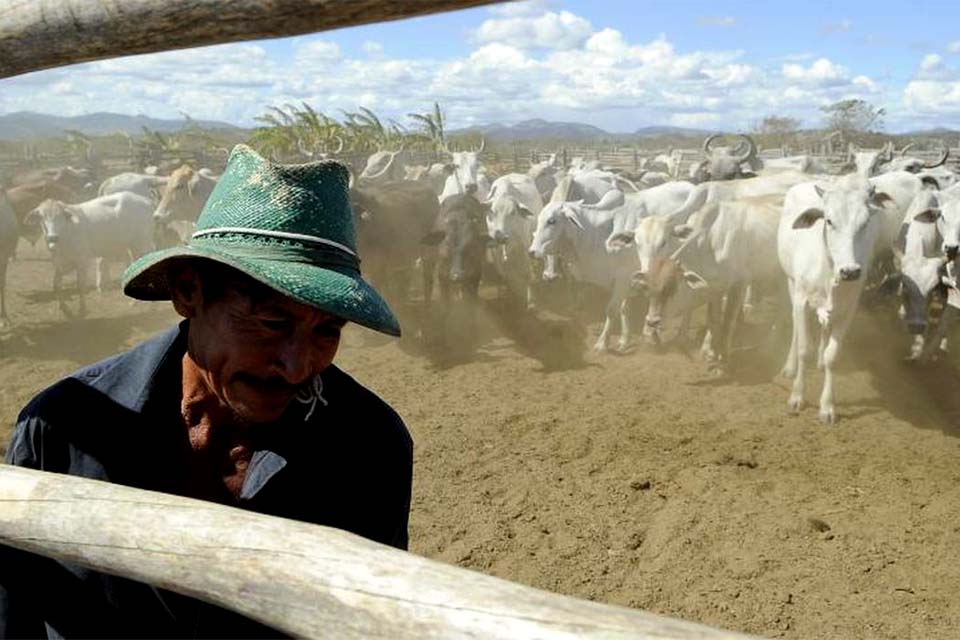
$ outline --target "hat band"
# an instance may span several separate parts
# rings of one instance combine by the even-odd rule
[[[225,247],[222,243],[212,242],[213,238],[203,237],[214,234],[234,234],[243,232],[247,235],[282,237],[286,239],[301,234],[286,234],[282,236],[271,233],[261,233],[251,229],[240,229],[236,231],[229,228],[207,229],[193,234],[191,244],[198,246],[208,245],[219,252],[246,259],[305,263],[338,271],[346,271],[350,274],[360,275],[359,258],[351,251],[332,241],[315,244],[311,246],[283,244],[279,243],[249,244],[231,243]]]
[[[357,253],[345,245],[328,239],[310,235],[279,231],[266,230],[244,227],[216,227],[196,231],[191,235],[193,239],[207,235],[230,233],[228,234],[234,234],[238,233],[245,234],[285,239],[328,245],[339,249],[355,257]]]

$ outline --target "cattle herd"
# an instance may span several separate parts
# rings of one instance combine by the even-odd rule
[[[404,149],[376,152],[351,174],[350,189],[364,273],[395,305],[408,302],[414,274],[422,279],[422,302],[443,305],[475,303],[482,278],[492,278],[522,309],[536,310],[544,282],[588,283],[609,292],[595,349],[606,351],[619,322],[617,350],[626,350],[631,342],[629,303],[636,298],[647,300],[643,339],[656,343],[665,340],[667,321],[676,321],[679,337],[686,338],[694,310],[706,308],[706,329],[700,351],[710,370],[722,373],[730,364],[734,336],[742,314],[767,296],[776,304],[778,325],[791,328],[790,348],[781,373],[793,382],[787,405],[794,411],[802,409],[808,356],[814,355],[825,376],[819,403],[819,419],[830,424],[836,419],[833,392],[835,364],[864,289],[899,290],[905,357],[922,363],[947,349],[949,324],[960,306],[957,278],[960,241],[960,191],[957,174],[946,168],[947,150],[931,163],[910,155],[909,145],[897,153],[892,142],[876,151],[851,150],[847,170],[830,172],[814,158],[805,155],[762,161],[753,140],[743,135],[735,145],[724,146],[712,135],[702,144],[703,158],[681,175],[681,154],[673,152],[642,161],[643,171],[625,174],[576,157],[564,166],[555,154],[524,172],[492,176],[483,165],[484,144],[468,151],[447,152],[450,161],[415,167]],[[4,287],[8,261],[14,256],[19,236],[35,243],[43,237],[52,259],[54,290],[64,315],[83,314],[87,266],[96,264],[96,288],[105,286],[109,261],[128,262],[148,250],[184,241],[219,177],[207,169],[182,166],[166,177],[154,169],[97,179],[88,171],[69,168],[24,171],[8,177],[0,191],[0,321],[8,322]],[[62,276],[71,271],[77,274],[79,311],[71,311],[62,292]],[[935,308],[943,308],[936,324],[929,317]]]

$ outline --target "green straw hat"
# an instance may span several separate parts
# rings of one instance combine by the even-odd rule
[[[123,275],[123,290],[126,295],[143,300],[167,300],[171,298],[167,270],[173,260],[188,258],[205,258],[233,267],[292,299],[377,331],[395,336],[400,336],[399,323],[382,297],[361,277],[353,214],[349,202],[349,170],[339,161],[322,161],[299,165],[282,165],[269,162],[245,145],[237,145],[232,152],[225,170],[202,210],[191,238],[186,245],[150,253],[136,260]]]

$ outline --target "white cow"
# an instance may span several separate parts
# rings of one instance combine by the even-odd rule
[[[125,191],[158,201],[160,200],[160,196],[170,177],[130,172],[125,172],[106,179],[99,187],[98,195],[102,196]]]
[[[659,342],[665,317],[681,316],[687,325],[691,312],[702,304],[707,304],[707,331],[701,351],[703,358],[714,367],[720,368],[728,358],[747,286],[753,282],[778,284],[781,278],[776,249],[777,227],[783,199],[778,194],[721,203],[716,216],[691,233],[668,258],[652,261],[644,255],[649,269],[635,274],[633,285],[644,290],[650,302],[645,323],[645,333]],[[630,241],[627,233],[617,239]]]
[[[527,174],[506,174],[495,180],[490,190],[489,209],[487,215],[487,227],[489,236],[494,244],[493,257],[494,266],[504,282],[512,292],[525,291],[527,307],[533,305],[533,291],[531,286],[534,275],[534,266],[528,253],[528,248],[532,242],[536,219],[543,207],[542,199],[533,178]]]
[[[873,258],[880,226],[878,220],[885,205],[891,201],[890,196],[878,190],[860,175],[851,175],[822,187],[812,183],[796,185],[787,192],[778,230],[778,257],[787,278],[792,307],[793,330],[790,350],[782,374],[794,379],[788,405],[792,411],[799,411],[803,404],[806,358],[810,349],[808,314],[814,312],[821,328],[821,338],[818,355],[825,374],[819,409],[820,421],[833,424],[836,418],[833,393],[834,369],[841,344],[855,312]]]
[[[151,200],[126,191],[96,198],[73,206],[56,200],[46,200],[28,214],[29,223],[41,225],[54,263],[54,291],[58,296],[61,310],[67,313],[65,302],[61,294],[61,282],[64,271],[76,270],[81,315],[86,311],[84,293],[87,267],[92,259],[97,262],[96,281],[97,290],[101,292],[106,276],[106,259],[117,259],[130,261],[152,249],[154,227],[152,217],[155,203]]]
[[[606,241],[615,227],[625,225],[616,218],[625,214],[623,208],[601,209],[563,200],[561,194],[555,193],[555,198],[543,208],[537,220],[537,225],[530,248],[531,255],[539,259],[548,258],[544,275],[545,280],[555,278],[555,257],[569,249],[571,275],[577,280],[594,284],[612,292],[606,307],[604,326],[594,348],[599,351],[606,351],[613,318],[618,313],[620,317],[621,331],[618,348],[623,351],[629,343],[630,331],[627,304],[630,293],[630,277],[636,266],[636,256],[631,252],[609,253],[606,248]]]
[[[556,163],[556,154],[551,154],[547,160],[532,165],[528,171],[528,175],[533,178],[537,186],[538,191],[542,198],[550,197],[557,184],[559,169]]]
[[[957,238],[956,222],[960,215],[960,197],[941,194],[926,189],[917,194],[904,217],[900,235],[894,249],[900,273],[901,316],[913,338],[907,360],[926,360],[932,354],[932,350],[944,340],[949,319],[946,310],[933,340],[925,341],[928,324],[928,310],[931,296],[940,284],[948,259],[944,250],[950,251],[951,257],[956,257],[956,244],[946,248],[942,232],[953,233],[955,241],[960,242]]]

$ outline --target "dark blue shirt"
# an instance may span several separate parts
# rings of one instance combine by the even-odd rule
[[[397,548],[406,549],[412,475],[412,440],[402,420],[386,403],[331,364],[310,391],[297,397],[279,422],[260,431],[236,506],[257,512],[340,528]],[[182,364],[189,324],[185,322],[127,352],[87,367],[41,392],[21,413],[7,454],[9,464],[91,478],[156,491],[188,496],[190,446],[181,414]],[[232,612],[144,584],[99,573],[0,546],[0,637],[267,637],[279,634]]]

